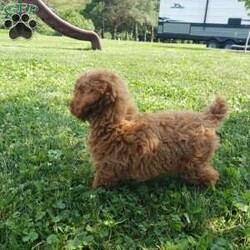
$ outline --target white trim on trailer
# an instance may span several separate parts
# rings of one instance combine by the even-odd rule
[[[250,28],[248,34],[245,45],[245,49],[244,50],[246,54],[247,51],[250,38]]]

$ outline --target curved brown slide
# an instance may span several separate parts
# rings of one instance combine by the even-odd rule
[[[66,36],[79,40],[90,41],[92,45],[92,49],[97,49],[102,50],[100,38],[99,37],[95,32],[91,31],[84,30],[74,26],[67,22],[62,19],[58,16],[41,0],[22,0],[23,3],[32,4],[38,6],[39,10],[36,14],[48,25],[55,30],[61,33]]]

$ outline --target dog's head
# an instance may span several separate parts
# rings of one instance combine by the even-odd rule
[[[111,72],[104,70],[93,70],[83,75],[78,78],[75,85],[74,94],[70,107],[71,113],[81,120],[88,120],[95,116],[99,116],[106,111],[112,109],[119,104],[119,108],[121,108],[120,104],[121,100],[125,100],[128,93],[126,85],[121,79]]]

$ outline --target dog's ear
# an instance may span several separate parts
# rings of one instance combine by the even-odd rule
[[[109,105],[114,103],[116,101],[117,97],[117,92],[114,86],[107,81],[96,81],[96,85],[95,88],[91,89],[88,94],[91,98],[93,102],[92,103],[92,104],[96,104],[95,107],[95,108],[99,108],[97,106],[99,105],[102,110],[106,108],[108,108]]]
[[[106,85],[105,91],[103,91],[103,100],[106,105],[108,105],[114,103],[117,97],[117,93],[116,92],[109,84],[105,83],[103,84]]]

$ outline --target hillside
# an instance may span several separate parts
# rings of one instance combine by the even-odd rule
[[[46,2],[50,5],[54,7],[59,9],[72,8],[84,7],[85,5],[86,0],[70,0],[72,1],[64,0],[48,0],[44,1]]]

